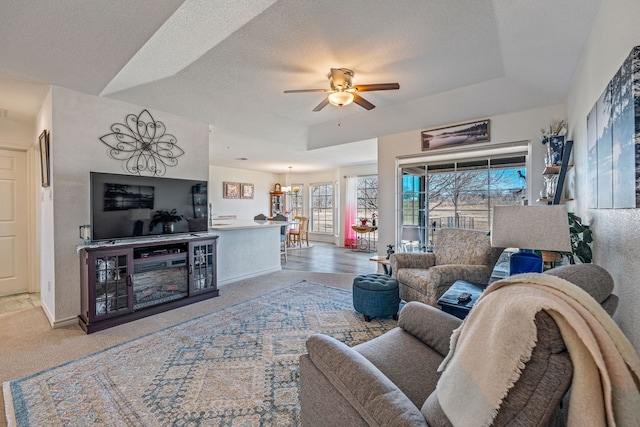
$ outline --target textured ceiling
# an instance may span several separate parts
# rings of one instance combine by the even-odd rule
[[[95,95],[113,98],[201,120],[211,125],[211,164],[283,172],[291,165],[299,172],[376,161],[375,136],[400,132],[563,102],[600,5],[600,0],[351,0],[186,0],[136,0],[67,0],[63,3],[3,0],[0,7],[0,107],[18,115],[35,114],[42,100],[43,83],[62,86]],[[398,82],[401,90],[362,93],[376,108],[369,112],[354,104],[340,108],[329,105],[319,112],[311,111],[325,96],[321,93],[284,94],[283,90],[328,88],[327,73],[331,67],[354,69],[354,84]],[[24,80],[40,83],[31,87]],[[14,89],[19,80],[22,91]]]

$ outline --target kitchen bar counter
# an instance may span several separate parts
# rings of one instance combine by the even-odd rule
[[[213,220],[208,232],[218,236],[218,287],[229,283],[281,270],[280,243],[280,228],[285,222],[242,220]]]

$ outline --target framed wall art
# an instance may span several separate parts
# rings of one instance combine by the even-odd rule
[[[253,199],[254,197],[254,184],[250,183],[243,183],[242,186],[242,198],[245,199]]]
[[[421,132],[421,137],[422,151],[425,151],[440,148],[447,148],[464,144],[488,142],[490,141],[489,119],[482,120],[450,126],[425,130]]]
[[[239,199],[241,195],[241,184],[237,182],[223,182],[223,198],[232,199]]]
[[[588,206],[595,209],[624,209],[640,207],[640,47],[636,45],[606,87],[587,116],[587,137],[588,181],[590,190]]]
[[[41,171],[42,187],[50,187],[50,155],[49,138],[49,134],[46,129],[42,131],[39,137],[39,145],[40,159]]]

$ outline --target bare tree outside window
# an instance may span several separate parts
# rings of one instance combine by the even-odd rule
[[[366,219],[372,226],[375,218],[377,223],[378,209],[378,180],[377,176],[369,176],[365,177],[357,177],[357,215],[360,220]]]
[[[420,232],[420,245],[428,249],[433,243],[435,231],[443,227],[451,227],[489,230],[491,211],[493,205],[520,204],[524,198],[526,186],[524,157],[501,159],[491,159],[435,165],[414,166],[403,169],[402,216],[402,227],[418,227]]]
[[[293,184],[291,188],[298,189],[298,191],[292,191],[290,194],[290,207],[289,211],[292,218],[296,216],[303,216],[303,202],[304,186],[300,184]]]
[[[311,231],[322,233],[333,233],[334,229],[334,220],[333,215],[334,211],[333,196],[333,184],[317,184],[310,186],[311,210]]]

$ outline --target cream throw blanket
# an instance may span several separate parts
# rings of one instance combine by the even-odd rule
[[[577,286],[557,277],[544,274],[522,274],[496,282],[487,288],[460,327],[453,332],[451,339],[451,350],[438,369],[443,372],[437,386],[438,399],[443,410],[453,425],[467,427],[491,425],[503,398],[518,379],[525,364],[530,358],[537,338],[534,320],[536,313],[544,309],[553,317],[560,329],[574,367],[568,417],[568,426],[640,426],[640,360],[630,343],[612,319],[589,294]]]

